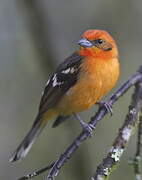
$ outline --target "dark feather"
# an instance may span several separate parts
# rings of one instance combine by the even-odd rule
[[[59,65],[55,72],[51,77],[49,80],[47,85],[46,86],[42,97],[41,100],[39,108],[39,115],[40,117],[49,109],[56,105],[65,94],[76,82],[79,76],[80,72],[80,66],[83,60],[83,56],[81,56],[76,52],[75,52],[62,63]],[[69,68],[73,70],[75,71],[72,71],[66,72],[70,69]],[[37,122],[37,120],[36,120],[34,124],[38,123]]]
[[[76,82],[78,78],[80,71],[80,65],[83,59],[84,58],[76,53],[74,53],[61,64],[59,66],[53,75],[49,80],[46,86],[43,94],[41,100],[39,108],[39,112],[35,121],[31,129],[28,134],[24,139],[17,149],[14,153],[10,161],[16,161],[21,159],[26,156],[26,155],[32,146],[32,145],[36,139],[39,135],[41,131],[45,126],[46,124],[41,121],[43,114],[51,108],[55,106],[65,94]],[[60,119],[58,117],[54,124],[54,127],[60,124],[63,120],[60,115]]]
[[[52,126],[54,128],[61,124],[63,122],[67,120],[68,118],[69,120],[70,115],[66,116],[58,116],[55,120]]]

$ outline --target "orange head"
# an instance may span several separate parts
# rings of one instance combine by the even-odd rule
[[[79,54],[85,56],[92,56],[96,58],[101,58],[106,59],[116,57],[118,56],[118,52],[116,44],[114,40],[109,33],[103,30],[87,30],[87,31],[83,33],[82,38],[78,43],[79,44],[81,48]]]

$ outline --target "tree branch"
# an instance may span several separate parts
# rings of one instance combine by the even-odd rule
[[[37,176],[48,170],[52,168],[54,164],[54,162],[52,163],[47,166],[40,169],[36,171],[26,175],[18,179],[19,180],[26,180]]]
[[[118,163],[120,161],[120,157],[121,157],[123,153],[126,148],[127,144],[128,143],[133,131],[133,130],[136,126],[138,122],[138,118],[137,117],[142,107],[142,79],[141,82],[140,82],[135,85],[135,89],[134,93],[132,97],[132,101],[130,106],[129,107],[129,111],[126,117],[125,121],[118,134],[113,144],[106,157],[106,158],[103,159],[102,163],[98,166],[95,174],[93,178],[92,176],[92,180],[103,180],[108,178],[112,172],[114,168]],[[139,147],[140,143],[138,139],[138,148],[137,146],[138,152],[137,150],[138,156],[140,156]],[[138,170],[137,166],[136,168],[135,166],[136,170]]]
[[[64,164],[78,148],[84,140],[86,140],[90,135],[90,133],[86,131],[82,131],[82,132],[73,142],[67,149],[59,158],[55,163],[51,169],[49,173],[47,178],[48,180],[52,180],[55,175],[56,177],[59,171],[59,170]],[[125,83],[111,96],[108,102],[111,105],[113,105],[118,99],[120,97],[132,86],[139,82],[141,79],[142,81],[142,65],[136,74],[135,74]],[[94,126],[94,130],[98,123],[107,113],[107,111],[105,107],[103,106],[102,108],[101,106],[95,116],[92,117],[90,122],[88,123],[92,126]]]
[[[139,123],[137,137],[137,142],[136,153],[134,158],[132,162],[132,163],[134,167],[135,179],[138,180],[142,180],[141,169],[141,162],[142,156],[141,158],[142,154],[142,114],[139,119]]]
[[[55,163],[53,163],[50,171],[48,175],[47,180],[53,180],[54,177],[58,175],[60,169],[64,164],[73,154],[76,151],[83,141],[85,141],[89,136],[90,138],[90,133],[86,131],[82,131],[79,135],[80,136],[77,136],[73,142],[65,151],[59,158]],[[142,81],[142,65],[137,72],[131,77],[128,80],[128,81],[123,84],[109,99],[107,103],[108,103],[111,105],[113,105],[128,89],[139,82]],[[105,106],[101,106],[95,116],[92,117],[89,123],[89,124],[95,128],[92,129],[95,129],[97,125],[108,112]],[[45,168],[45,171],[48,169],[49,165],[41,170],[43,170],[42,172],[44,172],[44,171]],[[32,173],[32,177],[34,177],[34,173],[35,174],[40,171],[39,169],[39,171]],[[25,180],[21,178],[20,180]],[[39,172],[38,174],[40,174]]]

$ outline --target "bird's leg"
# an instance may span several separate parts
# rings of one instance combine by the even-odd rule
[[[108,112],[112,115],[111,116],[113,115],[112,105],[109,103],[104,101],[101,101],[96,103],[97,104],[101,107],[104,106],[106,108],[107,112]]]
[[[92,132],[93,128],[94,130],[94,126],[83,121],[83,120],[80,116],[79,114],[75,113],[73,114],[76,119],[79,120],[80,123],[84,131],[88,131],[90,134],[91,136]]]

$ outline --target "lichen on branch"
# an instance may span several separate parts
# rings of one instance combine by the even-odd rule
[[[138,123],[138,118],[140,111],[142,107],[142,81],[140,82],[138,82],[135,86],[135,90],[133,95],[132,96],[131,105],[129,106],[129,110],[123,125],[120,129],[116,138],[114,141],[114,142],[106,157],[106,158],[103,159],[102,163],[98,166],[95,174],[92,178],[92,180],[101,180],[108,179],[111,173],[118,163],[119,162],[122,155],[127,146],[127,142],[128,143],[134,129]]]

